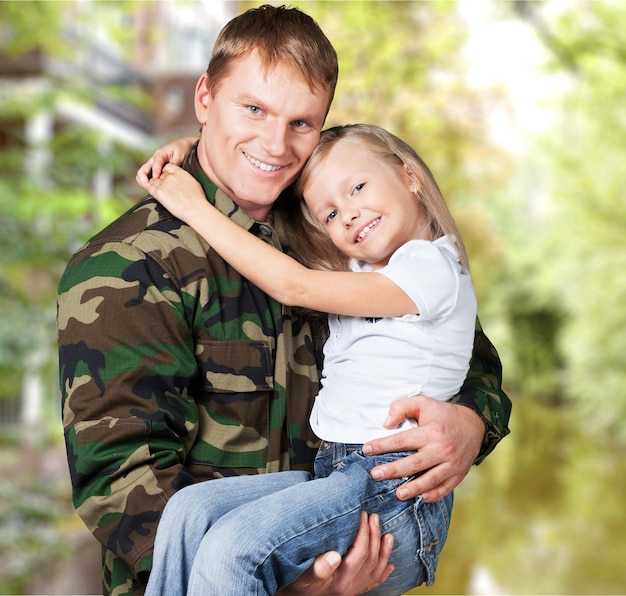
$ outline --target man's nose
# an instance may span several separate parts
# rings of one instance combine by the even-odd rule
[[[281,156],[285,154],[287,145],[288,133],[288,128],[277,123],[268,126],[263,137],[264,150],[270,155],[275,156]]]

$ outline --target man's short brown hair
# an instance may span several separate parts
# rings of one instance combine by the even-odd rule
[[[214,94],[221,81],[228,75],[233,62],[245,58],[253,51],[257,51],[267,71],[278,63],[288,64],[307,81],[311,89],[323,89],[329,91],[329,107],[334,94],[338,76],[338,63],[336,53],[332,45],[319,26],[310,16],[296,8],[276,7],[269,5],[264,5],[258,8],[251,9],[229,21],[217,37],[207,70],[209,91]]]

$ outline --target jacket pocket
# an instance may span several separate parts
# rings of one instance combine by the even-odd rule
[[[201,386],[203,391],[214,393],[243,393],[272,390],[274,385],[273,371],[270,347],[267,342],[262,341],[208,340],[199,340],[196,345],[196,357],[198,361],[201,373]]]

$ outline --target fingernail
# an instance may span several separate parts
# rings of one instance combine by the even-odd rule
[[[384,421],[383,424],[384,428],[385,427],[389,425],[391,421],[391,417],[389,416],[387,416]]]
[[[371,473],[372,478],[375,480],[380,480],[384,479],[384,474],[382,470],[375,468],[374,468]]]
[[[327,561],[331,566],[336,567],[340,564],[341,560],[341,556],[337,552],[331,551],[326,555]]]
[[[362,449],[364,454],[368,455],[372,454],[373,449],[372,448],[369,444],[364,444]]]

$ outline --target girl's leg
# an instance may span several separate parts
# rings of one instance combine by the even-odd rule
[[[310,566],[315,556],[328,550],[343,552],[349,547],[356,529],[361,505],[357,491],[352,489],[348,478],[341,473],[326,479],[318,479],[288,488],[233,510],[224,516],[207,532],[198,549],[191,573],[188,589],[189,596],[203,596],[209,594],[224,596],[242,596],[271,595],[294,580]]]
[[[366,596],[387,596],[404,594],[409,590],[422,584],[432,585],[435,579],[435,572],[440,554],[447,537],[454,495],[451,493],[435,503],[424,503],[420,497],[414,500],[408,508],[381,523],[381,532],[385,534],[390,533],[394,535],[394,546],[390,560],[395,568],[388,580],[382,585],[368,592]]]
[[[286,489],[234,510],[221,518],[206,535],[198,549],[189,584],[189,594],[218,594],[222,596],[259,595],[273,594],[293,581],[310,566],[316,556],[331,549],[344,554],[352,544],[361,510],[379,514],[383,528],[400,534],[393,551],[398,550],[395,563],[402,572],[394,583],[382,589],[381,594],[400,594],[420,583],[426,574],[418,554],[423,550],[421,541],[431,539],[423,536],[415,513],[419,504],[415,501],[403,502],[396,499],[395,490],[401,481],[375,482],[371,480],[370,469],[379,462],[355,452],[345,458],[345,445],[333,446],[344,453],[334,453],[327,469],[338,469],[328,476]]]
[[[191,568],[198,548],[205,534],[218,519],[236,507],[264,496],[272,492],[309,480],[311,476],[306,472],[282,472],[271,474],[263,474],[219,479],[188,486],[180,490],[168,501],[158,527],[153,558],[153,566],[145,596],[180,595],[186,594]]]

